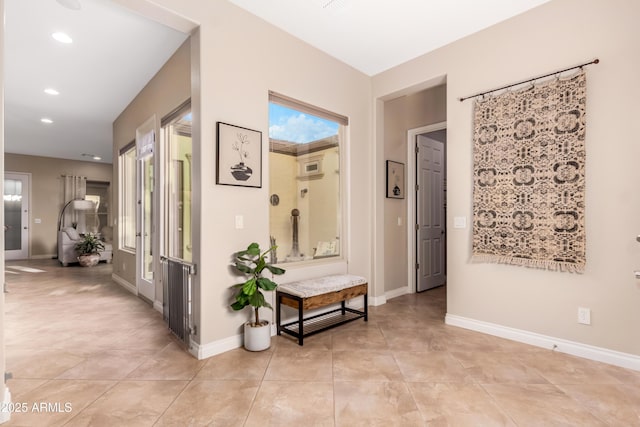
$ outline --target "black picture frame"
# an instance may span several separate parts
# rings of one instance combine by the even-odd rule
[[[216,122],[217,147],[216,154],[216,184],[258,188],[262,188],[262,132],[222,122]]]
[[[404,170],[405,166],[403,163],[387,160],[386,163],[386,197],[396,199],[405,199],[405,175]]]

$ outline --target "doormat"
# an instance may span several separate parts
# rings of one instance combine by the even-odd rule
[[[474,116],[473,261],[502,263],[553,270],[583,273],[586,263],[584,214],[585,200],[585,147],[586,75],[583,71],[567,79],[555,79],[516,91],[511,91],[475,101]]]

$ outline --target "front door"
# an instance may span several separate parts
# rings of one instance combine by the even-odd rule
[[[422,291],[445,284],[446,279],[445,272],[445,217],[444,166],[445,157],[444,143],[429,137],[428,135],[417,135],[416,147],[417,151],[417,174],[416,181],[418,185],[416,191],[417,210],[416,253],[418,262],[417,271],[417,292]]]
[[[4,226],[5,248],[5,260],[27,259],[29,256],[29,194],[30,174],[18,173],[5,173],[4,178],[4,212],[5,222]]]
[[[156,142],[155,133],[156,119],[153,115],[142,125],[136,131],[137,169],[137,216],[136,243],[136,272],[137,278],[136,282],[138,294],[152,302],[155,302],[154,268],[153,246],[154,240],[154,220],[153,216],[154,202],[154,153]]]

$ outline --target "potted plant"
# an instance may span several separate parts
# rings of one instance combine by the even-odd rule
[[[79,255],[78,260],[81,266],[88,267],[97,265],[100,260],[99,250],[104,250],[104,244],[94,233],[86,233],[76,245],[75,248]]]
[[[276,283],[262,275],[265,269],[275,275],[282,275],[285,270],[267,263],[265,256],[276,249],[276,245],[263,252],[257,243],[251,243],[246,250],[240,251],[234,254],[234,268],[247,277],[247,281],[231,286],[238,291],[235,296],[235,302],[230,305],[236,312],[250,305],[254,310],[254,319],[245,323],[244,328],[244,344],[246,349],[252,351],[260,351],[269,348],[271,335],[268,320],[261,320],[259,316],[259,309],[263,307],[272,308],[266,300],[262,291],[271,291],[278,287]]]

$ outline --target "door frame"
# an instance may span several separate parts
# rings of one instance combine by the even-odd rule
[[[415,227],[416,221],[416,196],[415,192],[416,184],[416,162],[417,158],[415,150],[415,143],[418,135],[448,128],[447,123],[445,121],[437,123],[407,130],[407,188],[406,194],[407,204],[407,266],[408,276],[407,293],[416,293],[417,284],[416,271],[417,256],[416,251],[416,231]]]
[[[23,204],[21,215],[23,220],[21,234],[21,242],[22,248],[20,256],[15,252],[8,257],[6,248],[4,251],[5,260],[15,260],[30,259],[31,253],[31,203],[32,193],[31,189],[32,183],[32,173],[5,171],[3,175],[2,182],[4,183],[7,178],[23,180],[26,184],[26,204],[27,206],[25,214]],[[23,258],[22,254],[26,255]]]

